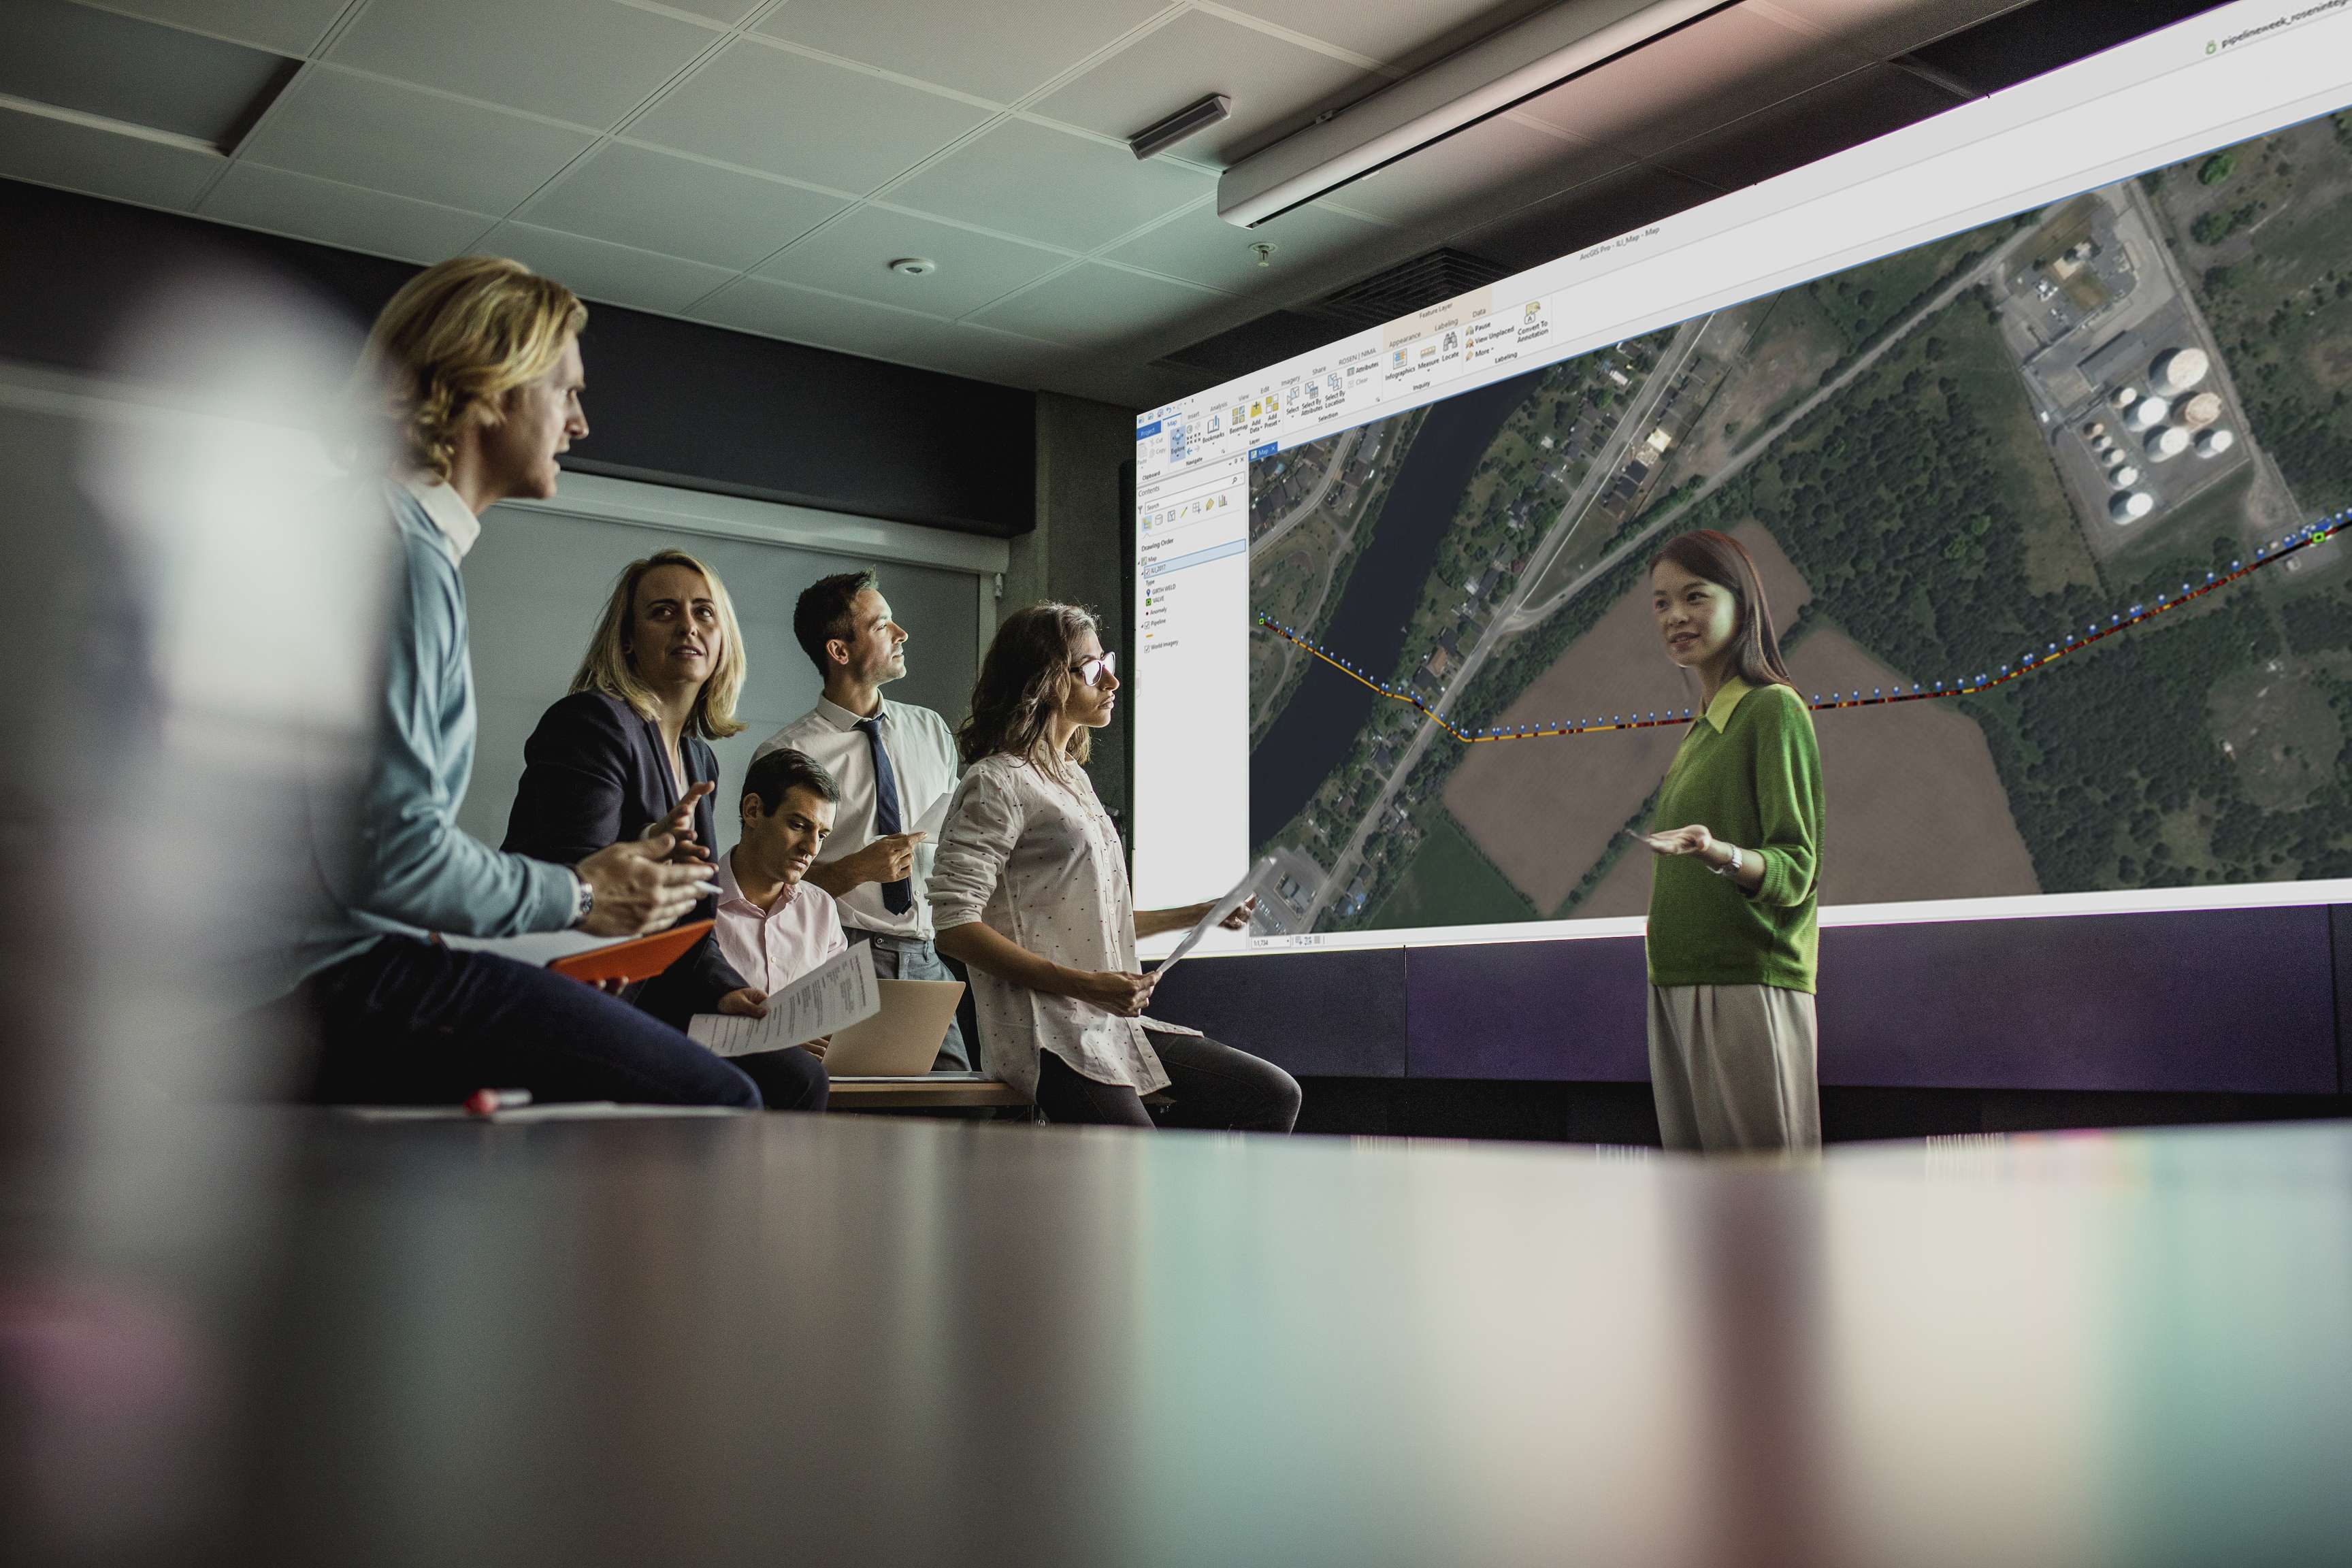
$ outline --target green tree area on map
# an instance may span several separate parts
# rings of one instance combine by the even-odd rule
[[[1377,532],[1389,490],[1427,411],[1416,408],[1251,464],[1249,501],[1252,530],[1251,603],[1254,614],[1267,616],[1319,637],[1336,613],[1355,567]],[[1273,727],[1303,683],[1311,662],[1291,645],[1258,633],[1250,646],[1251,745]]]
[[[2092,236],[2090,197],[1842,273],[1753,306],[1765,324],[1801,318],[1816,339],[1814,389],[1858,374],[1741,461],[1684,472],[1615,533],[1615,559],[1545,620],[1505,639],[1450,710],[1465,728],[1487,727],[1643,581],[1649,551],[1671,531],[1760,524],[1812,591],[1790,640],[1833,627],[1901,677],[1931,684],[1993,673],[2057,639],[2252,558],[2255,545],[2352,503],[2352,121],[2339,114],[2095,194],[2121,221],[2143,221],[2168,255],[2132,255],[2146,301],[2175,299],[2137,365],[2201,314],[2244,460],[2137,532],[2119,528],[2063,468],[2062,447],[2084,428],[2038,414],[2015,324],[2033,310],[2079,307],[2095,342],[2110,305],[2089,272],[2035,271]],[[2040,887],[2048,893],[2352,875],[2352,601],[2344,543],[2333,542],[2000,687],[1951,700],[1980,731]],[[1318,922],[1322,929],[1539,919],[1571,912],[1623,851],[1602,856],[1559,907],[1538,909],[1445,809],[1444,788],[1471,749],[1442,742],[1419,758],[1363,858],[1358,901]],[[1329,830],[1304,847],[1328,865],[1381,778],[1360,750],[1311,811]],[[1376,714],[1367,742],[1397,751],[1417,716]],[[1759,429],[1805,400],[1799,386],[1746,427]],[[1608,744],[1602,736],[1507,742],[1512,746]],[[2189,457],[2162,476],[2170,484],[2199,472]]]
[[[1666,334],[1655,334],[1549,367],[1530,389],[1483,453],[1457,504],[1388,679],[1393,688],[1430,689],[1432,667],[1442,672],[1467,627],[1484,626],[1488,606],[1516,585],[1528,545],[1589,472],[1592,435],[1619,396],[1618,379],[1630,381],[1649,370]],[[1309,804],[1274,840],[1328,865],[1401,748],[1409,743],[1422,716],[1401,702],[1377,703],[1346,761],[1328,774]],[[1253,569],[1252,610],[1297,628],[1319,644],[1340,598],[1303,552],[1283,550]],[[1254,746],[1295,693],[1310,658],[1284,640],[1260,631],[1252,640],[1253,716]],[[1382,447],[1382,462],[1401,465],[1423,416],[1419,411],[1381,424],[1402,426]],[[1279,483],[1269,461],[1253,466],[1253,521],[1259,515],[1259,494]],[[1343,567],[1349,574],[1379,520],[1370,513]],[[1327,462],[1337,437],[1297,448],[1312,463]],[[1383,861],[1412,847],[1378,832],[1376,847]],[[1314,609],[1312,619],[1293,619],[1282,607],[1304,602]],[[1373,504],[1386,500],[1385,484]]]

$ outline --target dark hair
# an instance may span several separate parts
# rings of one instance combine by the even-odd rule
[[[1670,561],[1690,574],[1730,591],[1738,606],[1738,623],[1734,634],[1737,674],[1750,684],[1795,686],[1783,664],[1763,584],[1752,556],[1735,538],[1717,530],[1700,530],[1676,536],[1661,548],[1650,563],[1651,572]]]
[[[830,673],[824,645],[832,638],[844,636],[857,596],[865,591],[878,589],[877,580],[871,569],[825,576],[803,590],[796,603],[793,617],[793,635],[821,674]]]
[[[784,795],[794,788],[806,788],[828,802],[837,803],[840,797],[839,786],[828,771],[805,753],[787,747],[761,755],[752,763],[745,777],[742,793],[761,799],[763,815],[771,815],[780,808]]]
[[[1016,610],[1001,624],[982,660],[967,718],[957,731],[959,752],[965,765],[1003,752],[1034,763],[1044,762],[1046,735],[1075,675],[1071,672],[1080,637],[1098,629],[1095,617],[1081,606],[1048,602]],[[1080,726],[1072,736],[1066,754],[1083,764],[1090,752],[1090,731]]]

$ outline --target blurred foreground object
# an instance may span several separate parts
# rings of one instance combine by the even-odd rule
[[[198,1152],[185,1136],[189,1105],[281,1093],[303,1072],[305,1040],[250,1016],[269,953],[293,940],[317,897],[315,842],[333,842],[339,804],[363,763],[387,542],[364,515],[341,510],[334,454],[360,328],[292,287],[250,270],[198,259],[118,322],[110,374],[97,378],[0,363],[0,528],[15,604],[10,734],[0,767],[0,1166],[10,1224],[0,1256],[0,1373],[11,1394],[0,1468],[16,1542],[37,1554],[104,1559],[183,1537],[219,1499],[212,1469],[238,1418],[226,1378],[277,1198],[270,1142]],[[195,1297],[156,1288],[159,1269],[184,1285],[193,1266],[216,1287]]]

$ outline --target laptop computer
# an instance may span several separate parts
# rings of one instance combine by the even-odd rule
[[[959,981],[877,980],[880,1006],[873,1016],[835,1032],[823,1060],[829,1078],[899,1077],[929,1074],[965,988]]]

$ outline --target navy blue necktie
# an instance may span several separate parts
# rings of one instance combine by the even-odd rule
[[[856,726],[868,737],[876,778],[876,837],[895,836],[903,830],[898,789],[893,767],[881,735],[881,720],[879,716],[860,721]],[[911,880],[903,879],[882,884],[882,897],[887,910],[902,915],[912,910]]]

